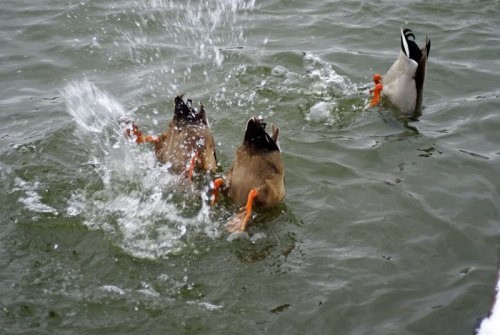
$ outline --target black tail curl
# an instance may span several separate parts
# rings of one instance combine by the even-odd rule
[[[422,52],[415,41],[415,36],[411,29],[407,28],[403,30],[403,33],[401,37],[401,48],[408,58],[412,59],[418,63],[422,57]],[[408,50],[406,50],[405,45],[405,41],[408,46]]]
[[[265,130],[266,124],[262,118],[253,117],[248,121],[245,133],[244,144],[252,147],[258,150],[278,151],[280,150],[276,142]]]

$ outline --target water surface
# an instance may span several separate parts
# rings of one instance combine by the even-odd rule
[[[445,2],[287,1],[218,0],[214,1],[40,1],[3,1],[0,7],[0,163],[2,223],[0,227],[0,329],[3,334],[398,334],[470,334],[490,305],[498,259],[500,203],[499,97],[500,5],[495,2],[449,1]],[[228,241],[224,226],[236,207],[227,201],[212,209],[208,206],[208,180],[199,176],[196,187],[178,186],[178,178],[157,162],[150,147],[133,145],[123,137],[120,119],[134,119],[150,134],[162,132],[171,117],[173,97],[182,93],[205,105],[215,137],[221,172],[228,168],[249,116],[260,115],[281,128],[280,141],[286,168],[286,199],[276,210],[255,215],[247,239]],[[404,122],[388,105],[365,111],[372,74],[386,71],[399,52],[399,30],[402,25],[412,28],[420,44],[427,33],[432,42],[422,115],[418,122]]]

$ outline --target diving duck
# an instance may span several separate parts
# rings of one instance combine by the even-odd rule
[[[271,136],[265,130],[266,125],[262,118],[253,117],[248,120],[243,141],[236,151],[234,160],[225,178],[218,178],[213,183],[213,189],[212,206],[218,200],[220,187],[236,204],[244,205],[228,224],[226,228],[230,232],[245,231],[252,212],[253,204],[258,209],[268,210],[276,206],[283,200],[285,194],[284,179],[285,169],[278,141],[279,129],[273,125]]]
[[[178,174],[185,172],[187,177],[191,180],[194,169],[216,172],[217,164],[215,150],[215,142],[207,120],[205,111],[202,104],[197,110],[192,107],[192,101],[188,99],[186,104],[181,96],[177,96],[174,100],[174,115],[168,126],[167,131],[158,136],[145,136],[140,132],[135,124],[132,124],[132,128],[126,131],[129,136],[134,135],[137,143],[153,142],[155,147],[155,155],[160,162],[167,165],[172,172]]]
[[[381,96],[386,98],[406,116],[412,119],[417,119],[421,114],[421,110],[423,95],[423,87],[426,74],[427,62],[430,51],[430,39],[426,36],[424,48],[419,48],[415,40],[415,36],[411,30],[401,28],[401,50],[398,57],[385,75],[375,74],[373,78],[375,83],[374,96],[370,103],[371,108],[378,104]]]

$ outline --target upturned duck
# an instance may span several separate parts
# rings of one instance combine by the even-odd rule
[[[162,163],[168,165],[170,170],[174,173],[179,174],[185,172],[187,177],[191,179],[195,169],[215,172],[217,165],[215,150],[215,142],[206,117],[206,112],[202,104],[197,110],[192,107],[192,101],[188,99],[186,104],[181,96],[177,96],[174,100],[174,115],[168,126],[167,131],[158,136],[144,136],[139,130],[136,124],[132,124],[132,128],[127,130],[128,136],[135,136],[136,143],[143,143],[150,142],[154,143],[156,157]]]
[[[253,117],[248,120],[244,137],[242,144],[237,149],[234,160],[225,178],[217,178],[213,184],[212,206],[218,200],[220,187],[235,203],[242,205],[247,204],[230,221],[226,227],[229,232],[245,231],[252,212],[253,205],[259,209],[266,210],[277,206],[283,199],[285,195],[284,177],[285,171],[278,140],[279,130],[273,124],[271,136],[265,130],[266,125],[262,118]]]
[[[429,56],[431,44],[429,39],[426,35],[425,42],[425,46],[420,49],[415,41],[415,36],[411,30],[401,28],[401,50],[398,57],[385,75],[375,74],[373,79],[375,83],[374,94],[373,98],[370,103],[371,108],[378,104],[381,96],[386,98],[405,115],[413,119],[417,119],[421,114],[421,110],[423,95],[423,87],[426,75],[427,61]]]

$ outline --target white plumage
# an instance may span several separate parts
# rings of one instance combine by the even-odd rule
[[[388,100],[405,115],[411,118],[418,118],[421,114],[421,109],[423,93],[423,85],[425,80],[427,61],[430,50],[430,39],[426,36],[424,47],[420,49],[415,41],[415,37],[411,30],[401,28],[401,50],[396,60],[384,76],[382,76],[381,82],[383,86],[381,96]]]

